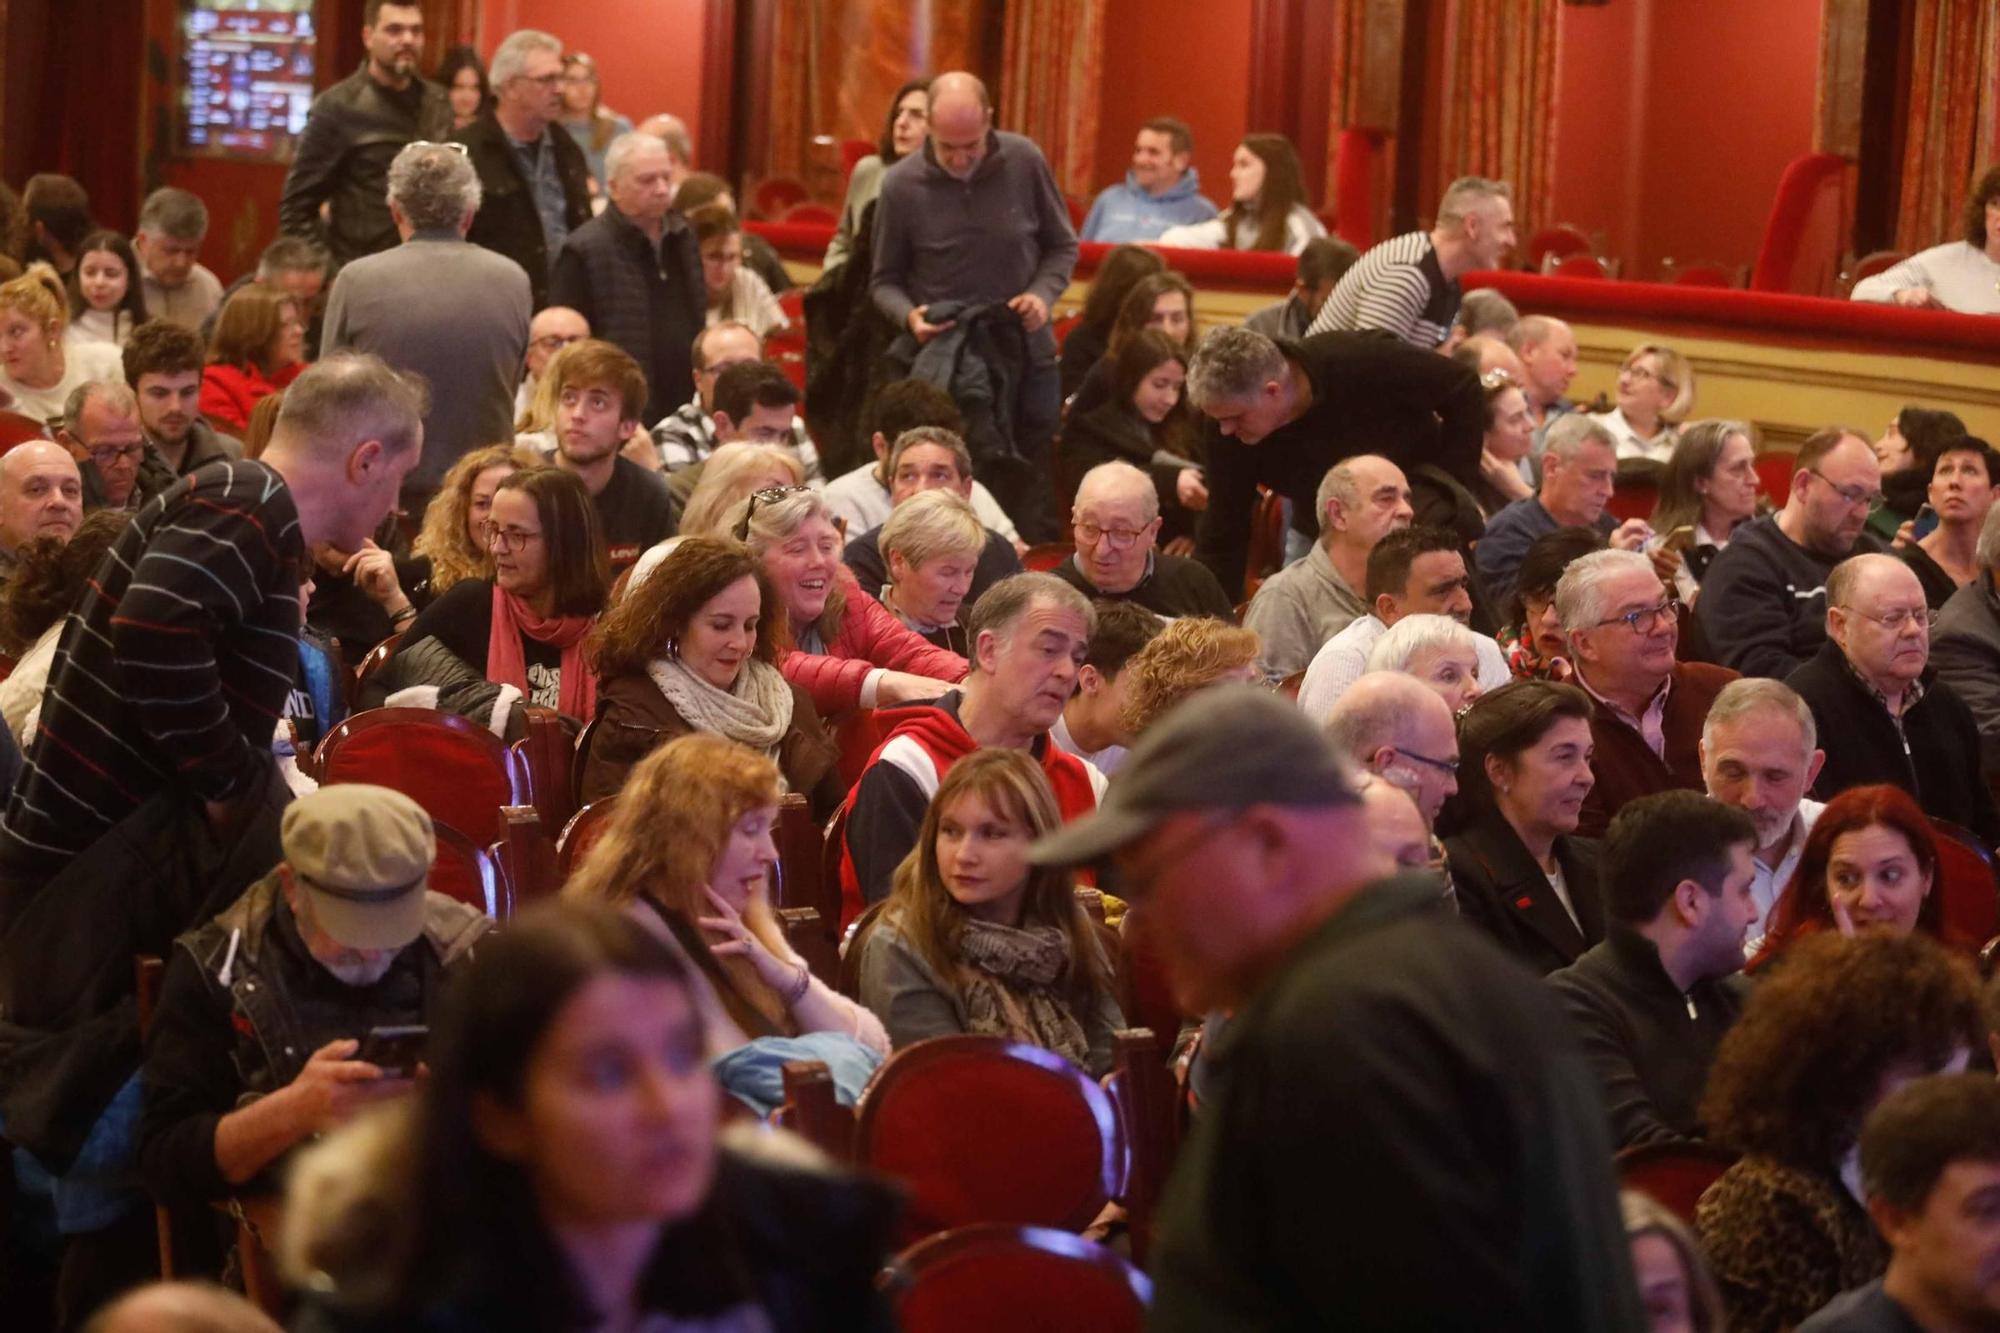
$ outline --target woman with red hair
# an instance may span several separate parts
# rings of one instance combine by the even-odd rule
[[[1867,927],[1884,927],[1902,934],[1918,929],[1957,950],[1975,952],[1983,941],[1958,939],[1943,920],[1936,841],[1929,821],[1909,795],[1893,785],[1872,785],[1850,788],[1830,801],[1812,828],[1793,877],[1774,906],[1768,934],[1748,967],[1762,967],[1798,937],[1832,929],[1848,935]]]

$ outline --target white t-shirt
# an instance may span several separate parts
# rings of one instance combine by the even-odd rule
[[[9,410],[45,423],[62,415],[69,395],[85,382],[124,383],[122,353],[115,344],[95,342],[65,343],[64,347],[65,370],[61,381],[49,389],[35,389],[18,383],[0,369],[0,388],[11,400],[0,404],[0,410]]]

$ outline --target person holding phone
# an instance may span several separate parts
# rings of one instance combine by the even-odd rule
[[[266,1192],[277,1185],[276,1167],[296,1145],[342,1123],[362,1108],[407,1092],[421,1072],[425,1029],[449,973],[467,961],[492,921],[474,908],[427,889],[436,838],[430,818],[412,799],[387,788],[362,783],[326,786],[288,806],[280,829],[285,860],[218,915],[178,939],[152,1019],[144,1068],[140,1167],[153,1196],[168,1202],[198,1202]]]

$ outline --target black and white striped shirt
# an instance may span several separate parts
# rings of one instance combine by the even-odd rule
[[[1460,284],[1444,277],[1429,232],[1418,231],[1394,237],[1369,249],[1340,280],[1308,332],[1314,334],[1337,331],[1383,331],[1424,350],[1434,350],[1445,340],[1462,301]]]
[[[61,630],[33,746],[0,822],[0,870],[24,874],[52,872],[169,783],[200,799],[225,800],[255,782],[268,764],[272,736],[298,672],[300,572],[307,557],[294,501],[280,474],[260,462],[231,460],[201,468],[143,506],[108,553]]]

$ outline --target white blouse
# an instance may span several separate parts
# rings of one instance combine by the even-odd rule
[[[1158,238],[1156,244],[1162,247],[1211,250],[1220,249],[1227,232],[1227,219],[1225,214],[1202,222],[1171,227]],[[1285,252],[1294,256],[1302,252],[1308,242],[1327,234],[1324,225],[1304,205],[1295,205],[1287,217],[1285,232]],[[1245,217],[1237,222],[1234,249],[1251,250],[1257,241],[1258,226],[1254,217]]]
[[[1856,283],[1851,293],[1852,300],[1880,303],[1894,303],[1896,291],[1909,288],[1926,289],[1944,308],[1967,314],[2000,314],[2000,262],[1965,241],[1956,241],[1921,251],[1885,271]]]

